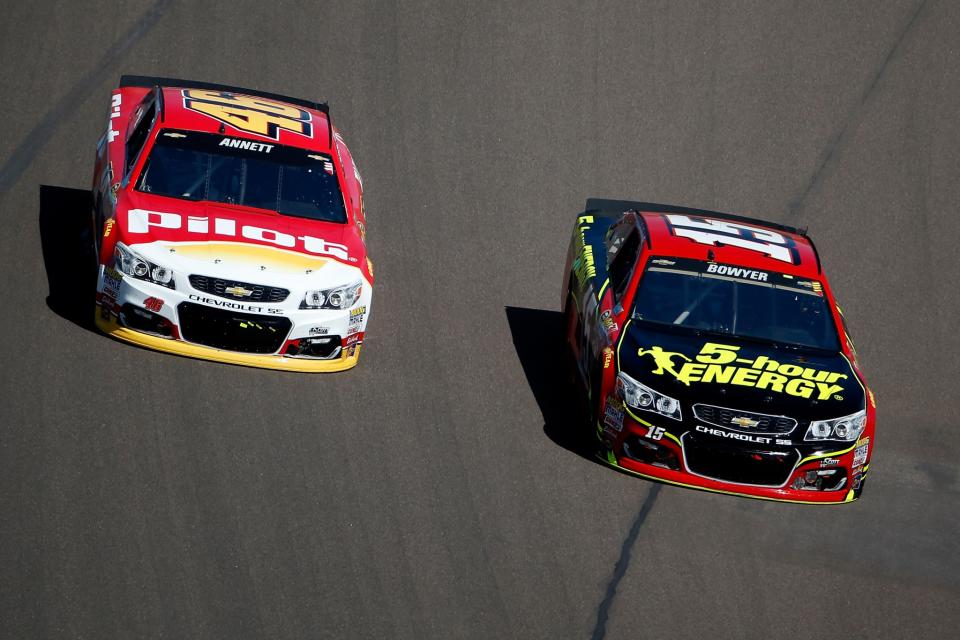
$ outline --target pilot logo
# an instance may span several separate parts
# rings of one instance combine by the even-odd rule
[[[638,356],[651,355],[657,366],[651,373],[662,376],[666,371],[679,381],[688,386],[693,382],[727,384],[756,388],[803,398],[821,401],[830,399],[842,400],[840,393],[844,388],[838,381],[849,378],[848,374],[817,369],[790,363],[780,363],[762,354],[752,359],[739,357],[740,346],[707,342],[702,346],[699,353],[692,359],[681,353],[665,351],[659,346],[638,350]],[[675,368],[674,359],[678,357],[685,361],[679,369]]]
[[[639,356],[648,355],[653,357],[658,368],[652,372],[657,375],[661,375],[666,371],[685,384],[689,386],[690,382],[683,377],[674,367],[673,358],[678,357],[689,362],[690,358],[681,353],[664,351],[660,346],[655,346],[648,350],[641,349],[637,351]]]

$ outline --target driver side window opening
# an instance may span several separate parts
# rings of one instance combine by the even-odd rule
[[[610,282],[615,301],[621,300],[624,294],[639,253],[640,245],[639,232],[634,228],[626,234],[609,263],[609,272]],[[612,243],[608,250],[608,257],[613,247]],[[616,240],[613,236],[610,240]]]
[[[150,129],[153,123],[156,112],[156,102],[152,101],[147,107],[141,118],[131,133],[125,144],[125,160],[124,175],[128,174],[132,167],[147,138]]]

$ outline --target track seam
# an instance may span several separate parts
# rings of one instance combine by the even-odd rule
[[[928,4],[928,0],[922,0],[915,9],[889,50],[861,96],[859,102],[854,106],[841,126],[829,138],[822,152],[820,162],[805,184],[798,197],[794,198],[788,205],[788,211],[791,218],[799,215],[809,195],[819,183],[827,166],[833,158],[836,152],[842,145],[851,126],[857,119],[857,114],[869,100],[890,63],[906,39],[921,13]]]
[[[101,57],[91,70],[86,73],[55,105],[34,127],[12,153],[0,169],[0,196],[6,193],[17,181],[31,164],[38,153],[53,136],[67,114],[84,101],[96,90],[116,63],[118,58],[129,50],[154,27],[173,0],[157,0]]]
[[[622,545],[620,555],[615,566],[613,574],[607,585],[604,598],[597,610],[596,622],[591,636],[592,640],[603,640],[606,635],[606,624],[609,617],[610,610],[615,600],[617,589],[628,569],[632,555],[632,549],[639,535],[640,530],[653,507],[662,488],[662,484],[653,484],[632,525]]]

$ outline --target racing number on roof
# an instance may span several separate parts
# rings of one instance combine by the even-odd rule
[[[725,245],[734,246],[762,253],[774,259],[793,264],[795,262],[790,239],[774,231],[740,223],[708,218],[698,218],[674,214],[666,214],[666,219],[673,235],[690,239],[696,242],[714,246]]]
[[[281,129],[306,136],[312,137],[311,115],[306,111],[293,106],[262,98],[233,93],[233,92],[189,89],[182,91],[185,107],[208,116],[242,131],[248,132],[278,140]]]

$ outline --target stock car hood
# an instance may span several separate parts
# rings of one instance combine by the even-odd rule
[[[643,384],[677,399],[681,404],[684,420],[692,419],[692,404],[703,403],[738,410],[793,417],[800,421],[829,419],[851,414],[864,408],[864,390],[848,362],[841,354],[801,351],[723,336],[654,329],[631,322],[618,348],[620,370]]]
[[[167,267],[180,274],[196,274],[259,283],[280,285],[293,289],[305,289],[348,284],[358,278],[366,263],[363,246],[349,225],[323,222],[259,212],[243,208],[140,195],[132,199],[117,217],[119,239],[147,260]]]

